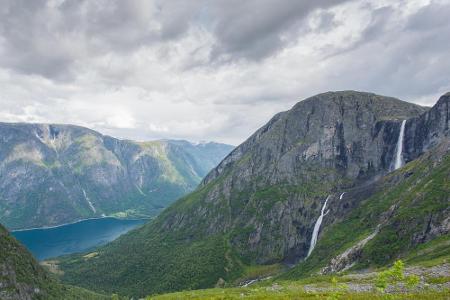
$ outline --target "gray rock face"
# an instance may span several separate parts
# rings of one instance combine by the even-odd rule
[[[245,142],[234,150],[223,162],[206,177],[204,183],[208,183],[229,168],[236,168],[235,163],[250,152],[253,160],[248,162],[251,166],[249,175],[267,174],[267,169],[274,169],[270,174],[269,182],[278,182],[291,179],[295,175],[302,175],[305,165],[314,165],[318,167],[335,169],[339,174],[353,178],[363,178],[381,172],[388,171],[393,157],[400,127],[401,120],[419,116],[428,109],[393,98],[380,96],[368,93],[346,91],[320,94],[300,102],[289,111],[278,114],[267,124],[260,129]]]
[[[441,141],[443,137],[448,137],[450,134],[449,130],[450,110],[449,106],[450,98],[450,93],[446,93],[445,95],[441,96],[437,103],[430,110],[423,114],[407,121],[405,129],[405,133],[404,156],[406,161],[413,160],[432,147],[437,145]]]
[[[12,124],[0,123],[0,221],[12,229],[55,225],[90,217],[109,215],[141,217],[154,215],[179,197],[195,188],[205,174],[221,160],[232,148],[231,146],[213,143],[195,145],[184,141],[156,141],[143,143],[116,139],[82,127],[66,125],[26,124]]]
[[[182,229],[194,232],[199,230],[198,223],[206,224],[202,227],[206,234],[231,233],[231,242],[239,254],[250,262],[267,263],[282,261],[294,262],[306,256],[314,224],[327,195],[379,178],[391,170],[402,120],[408,119],[406,127],[405,156],[406,162],[417,157],[448,131],[448,109],[448,97],[444,96],[432,110],[392,98],[366,93],[345,91],[324,93],[300,102],[287,112],[279,113],[247,140],[228,155],[202,182],[205,193],[196,199],[191,206],[184,210],[174,209],[168,213],[163,221],[163,231]]]

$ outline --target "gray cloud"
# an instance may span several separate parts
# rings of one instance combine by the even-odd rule
[[[296,42],[297,38],[297,33],[305,28],[303,23],[307,15],[317,9],[325,9],[331,6],[345,2],[345,0],[326,0],[308,1],[286,0],[277,1],[271,0],[252,0],[250,1],[229,0],[218,2],[221,3],[212,9],[217,20],[214,30],[217,42],[211,54],[213,59],[221,58],[227,60],[243,59],[256,60],[267,57],[287,45]]]
[[[298,1],[294,0],[234,1],[200,1],[191,2],[179,0],[165,1],[128,0],[128,1],[84,0],[48,1],[4,0],[0,12],[0,32],[4,41],[0,63],[4,66],[25,73],[32,73],[55,79],[66,79],[74,76],[72,67],[81,60],[110,52],[117,53],[134,51],[142,47],[179,39],[194,25],[214,34],[216,40],[209,56],[214,60],[231,61],[242,59],[257,60],[266,57],[296,41],[296,32],[303,29],[302,23],[307,15],[316,9],[323,9],[346,1],[343,0]]]
[[[420,30],[418,31],[427,30],[435,30],[442,27],[448,27],[450,22],[449,21],[450,2],[444,3],[435,2],[431,5],[428,5],[419,10],[416,14],[411,17],[408,22],[407,27],[412,30]]]
[[[323,91],[350,89],[370,91],[431,105],[440,93],[450,90],[450,18],[450,3],[443,1],[424,3],[408,1],[336,0],[303,1],[291,0],[220,0],[214,1],[148,0],[2,0],[0,13],[0,121],[56,122],[81,124],[120,137],[141,139],[164,138],[213,139],[236,144],[243,140],[278,111],[289,109],[298,100]]]
[[[126,54],[147,45],[165,40],[176,39],[188,30],[190,19],[196,11],[190,9],[186,1],[177,0],[173,1],[153,1],[135,0],[123,1],[117,0],[113,1],[97,0],[92,1],[80,0],[52,1],[38,0],[34,1],[18,0],[4,0],[0,12],[0,32],[3,42],[0,49],[2,54],[0,65],[20,72],[36,74],[53,79],[65,79],[72,77],[73,68],[75,64],[88,58],[104,55],[110,52]]]

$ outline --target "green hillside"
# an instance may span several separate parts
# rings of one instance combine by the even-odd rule
[[[78,287],[69,286],[60,284],[43,269],[26,249],[14,239],[1,224],[0,227],[0,299],[4,300],[23,299],[27,299],[58,300],[62,299],[73,300],[79,299],[94,300],[103,300],[112,298],[91,292]]]

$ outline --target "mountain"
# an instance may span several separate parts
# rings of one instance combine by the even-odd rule
[[[20,123],[14,124],[0,123],[0,221],[9,228],[14,229],[57,225],[82,219],[107,215],[141,217],[153,216],[181,196],[194,189],[204,176],[226,155],[232,150],[232,146],[215,143],[194,144],[184,141],[175,141],[165,140],[149,142],[137,142],[112,138],[86,128],[69,125],[25,124]]]
[[[449,136],[449,94],[442,96],[434,107],[429,109],[396,99],[363,92],[345,91],[320,94],[300,102],[288,111],[277,114],[269,122],[233,151],[214,169],[210,172],[195,191],[179,200],[146,225],[93,252],[89,257],[76,255],[60,259],[64,281],[89,288],[137,296],[176,290],[195,289],[235,283],[280,266],[298,265],[284,275],[293,278],[324,267],[326,273],[336,270],[331,261],[337,261],[343,268],[377,266],[389,263],[396,257],[408,254],[420,244],[442,237],[448,232],[449,174],[447,143]],[[325,212],[324,223],[319,232],[316,248],[306,260],[315,225],[327,198],[330,211]],[[350,257],[342,260],[337,256],[352,248]],[[396,166],[405,163],[404,167],[392,173]],[[414,221],[414,214],[420,216],[420,220]]]
[[[0,299],[5,300],[12,300],[21,299],[25,300],[38,299],[97,299],[110,299],[110,298],[84,290],[79,288],[62,285],[56,281],[39,265],[28,251],[14,239],[2,225],[0,225]]]
[[[333,218],[328,218],[321,233],[320,240],[310,257],[281,276],[282,279],[297,279],[314,273],[327,274],[353,269],[353,270],[384,266],[401,257],[406,263],[430,262],[435,259],[444,257],[443,261],[450,259],[450,186],[450,139],[444,139],[441,143],[404,167],[376,181],[347,190],[341,200],[336,195],[330,200],[329,214]],[[420,251],[413,252],[420,246]],[[347,209],[354,206],[352,210]]]

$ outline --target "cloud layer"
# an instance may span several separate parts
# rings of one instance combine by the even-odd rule
[[[183,138],[193,140],[213,140],[237,144],[241,142],[278,111],[289,109],[295,102],[319,92],[348,89],[371,91],[431,106],[440,94],[450,90],[450,18],[450,1],[363,1],[325,0],[309,1],[287,0],[219,0],[213,1],[113,0],[3,0],[0,12],[0,121],[49,122],[80,124],[117,137],[145,140],[159,138]]]

